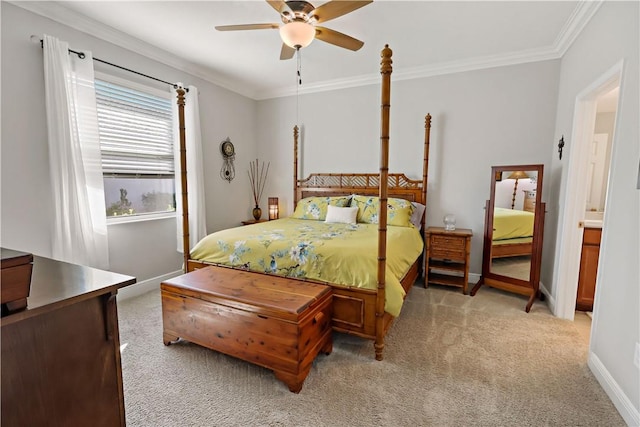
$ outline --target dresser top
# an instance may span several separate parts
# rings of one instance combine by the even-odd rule
[[[445,230],[444,227],[428,227],[426,231],[427,234],[439,234],[455,236],[464,237],[468,237],[473,235],[472,229],[456,228],[455,230],[449,231]]]
[[[17,321],[68,305],[105,294],[115,293],[118,289],[135,283],[137,279],[133,277],[89,267],[72,264],[34,255],[30,290],[26,309],[3,317],[1,321],[3,325]]]

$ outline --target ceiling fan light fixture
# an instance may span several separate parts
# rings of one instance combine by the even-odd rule
[[[315,27],[309,23],[298,21],[293,21],[281,26],[279,30],[282,41],[289,46],[297,49],[306,47],[314,40],[315,34]]]

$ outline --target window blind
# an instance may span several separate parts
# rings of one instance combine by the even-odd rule
[[[96,79],[95,84],[103,171],[103,175],[124,176],[174,176],[173,147],[173,125],[171,100]]]

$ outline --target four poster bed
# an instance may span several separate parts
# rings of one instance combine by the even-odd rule
[[[267,282],[272,274],[284,275],[295,282],[316,282],[331,286],[333,295],[332,326],[334,330],[374,340],[376,360],[382,360],[385,335],[399,309],[390,308],[388,281],[401,285],[400,304],[422,270],[422,252],[424,236],[424,214],[418,220],[418,230],[409,224],[403,228],[392,224],[398,201],[413,208],[412,201],[426,206],[428,164],[431,115],[425,117],[424,155],[422,180],[413,180],[400,173],[388,173],[391,54],[391,50],[386,46],[382,51],[381,72],[382,77],[381,98],[380,174],[349,174],[345,173],[313,174],[304,179],[298,179],[298,128],[294,126],[294,207],[311,198],[335,200],[343,196],[353,199],[355,195],[377,201],[374,224],[327,224],[323,221],[306,221],[299,218],[287,218],[218,232],[206,237],[189,252],[187,189],[183,139],[183,111],[179,111],[181,136],[182,196],[184,211],[183,220],[185,267],[187,273],[213,264],[260,272]],[[363,248],[359,252],[368,252],[367,262],[373,265],[373,285],[368,289],[352,283],[341,284],[321,279],[328,276],[324,273],[309,277],[299,273],[299,264],[282,269],[280,265],[296,257],[305,257],[304,262],[321,260],[337,259],[338,264],[329,267],[335,272],[342,261],[342,270],[358,271],[350,261],[344,261],[346,252],[339,248],[337,254],[322,254],[316,257],[306,251],[311,245],[322,246],[330,240],[353,242],[350,232],[356,229],[367,229],[375,233],[373,241],[369,238],[368,251]],[[401,228],[418,236],[418,249],[402,267],[396,267],[394,256],[407,241],[398,240],[396,236]],[[289,244],[291,253],[275,247],[282,238],[280,232],[287,227],[294,227],[306,241],[298,246]],[[257,246],[272,247],[272,252],[268,252],[261,258],[245,262],[243,257],[249,252],[254,255]],[[323,237],[314,241],[310,235],[312,225],[334,228],[319,230]],[[249,247],[247,235],[258,236],[259,244]],[[222,238],[234,232],[242,234],[234,240],[227,241]],[[216,247],[222,248],[222,255],[206,252]],[[342,232],[350,235],[341,240]],[[209,249],[203,249],[207,238]],[[377,243],[377,252],[372,249]],[[231,262],[220,262],[225,258]],[[388,244],[391,251],[387,254]]]

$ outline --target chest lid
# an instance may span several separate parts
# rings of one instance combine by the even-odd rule
[[[267,316],[296,321],[307,311],[330,297],[331,293],[330,286],[283,277],[216,266],[209,266],[163,282],[161,286],[163,290],[217,303]]]

